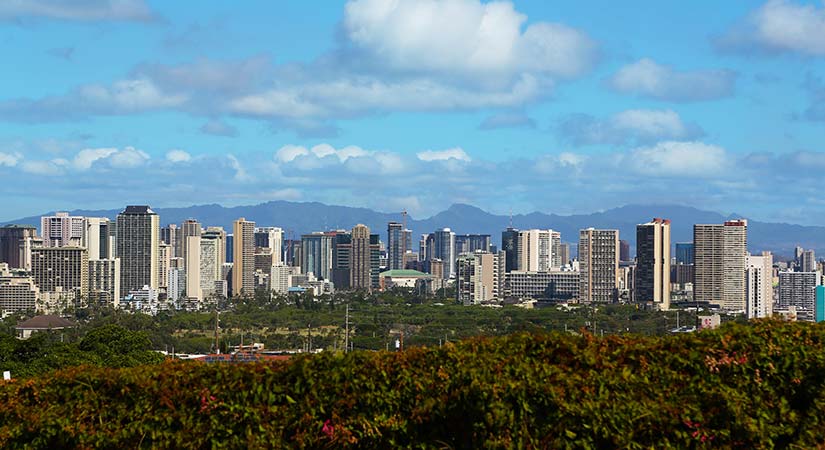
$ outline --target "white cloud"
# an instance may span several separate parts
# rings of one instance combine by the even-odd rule
[[[634,150],[625,158],[625,163],[629,165],[638,173],[656,177],[685,176],[710,177],[721,174],[728,166],[728,156],[725,149],[714,145],[710,145],[700,142],[689,142],[665,141],[650,147],[641,147]]]
[[[148,21],[154,18],[152,12],[143,0],[87,0],[72,2],[61,0],[3,0],[0,4],[0,19],[11,19],[31,17],[41,17],[53,19],[84,21],[115,20],[138,21]]]
[[[559,127],[560,133],[575,145],[621,145],[630,142],[645,143],[663,140],[680,140],[696,138],[703,134],[701,128],[694,124],[686,124],[682,119],[679,114],[672,110],[634,109],[617,113],[607,118],[599,119],[586,115],[571,115],[564,119]]]
[[[737,74],[727,70],[678,71],[669,66],[661,65],[650,59],[644,58],[634,63],[624,66],[607,81],[610,87],[619,92],[670,101],[700,101],[718,99],[732,95]]]
[[[63,171],[59,164],[56,164],[51,161],[24,161],[20,166],[24,172],[31,174],[50,176],[62,174]]]
[[[522,28],[527,19],[525,15],[516,11],[510,2],[497,2],[483,3],[477,0],[401,0],[389,2],[382,0],[353,0],[346,4],[343,28],[348,38],[355,46],[397,70],[427,71],[478,78],[495,79],[526,71],[534,71],[551,75],[567,77],[579,75],[591,67],[596,56],[596,44],[583,33],[564,25],[540,22],[531,25],[522,33]]]
[[[78,92],[80,99],[89,103],[101,111],[110,111],[114,114],[160,109],[181,106],[187,99],[186,95],[180,94],[169,94],[162,92],[152,80],[143,78],[116,81],[111,87],[96,85],[89,85],[81,87]]]
[[[0,152],[0,166],[5,166],[12,167],[16,166],[21,159],[22,159],[22,155],[19,153],[8,153]]]
[[[78,152],[73,161],[74,167],[80,170],[86,170],[92,167],[93,164],[97,161],[108,157],[119,151],[115,148],[99,148],[97,149],[84,149]]]
[[[637,109],[633,110],[626,110],[615,115],[612,119],[613,124],[619,129],[633,131],[647,137],[661,138],[662,137],[672,137],[679,138],[685,136],[688,132],[687,128],[677,113],[671,110],[644,110]]]
[[[249,182],[253,181],[253,177],[248,174],[248,173],[236,156],[229,154],[227,157],[230,167],[235,171],[234,180],[241,182]]]
[[[138,167],[146,163],[151,157],[146,153],[133,147],[125,147],[125,148],[108,156],[108,160],[110,165],[115,168],[133,168]]]
[[[751,14],[740,24],[718,39],[717,43],[724,49],[747,51],[758,49],[776,52],[792,52],[816,56],[825,56],[825,7],[814,4],[800,4],[786,0],[769,0]]]
[[[192,159],[191,155],[187,152],[183,150],[178,149],[174,149],[166,152],[166,159],[171,162],[174,163],[188,162]]]
[[[470,162],[471,160],[470,156],[461,148],[457,147],[439,151],[428,150],[417,153],[418,160],[427,161],[441,161],[456,160]]]

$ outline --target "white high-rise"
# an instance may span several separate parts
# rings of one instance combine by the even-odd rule
[[[763,318],[768,317],[772,314],[773,304],[772,266],[774,261],[770,252],[762,252],[761,256],[756,256],[748,255],[748,260],[746,272],[746,311],[748,319],[755,318]]]
[[[534,272],[547,272],[554,268],[561,267],[559,251],[560,243],[560,233],[552,230],[531,229],[518,232],[517,247],[517,255],[518,253],[517,266],[519,271]]]
[[[205,233],[200,240],[200,259],[199,264],[201,293],[203,299],[208,299],[216,294],[216,286],[215,282],[221,280],[221,276],[220,249],[221,238],[211,235]]]
[[[186,298],[193,299],[202,300],[200,263],[201,257],[201,236],[197,235],[190,235],[185,238],[184,265],[186,269]]]

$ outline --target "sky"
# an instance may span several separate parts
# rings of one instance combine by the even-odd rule
[[[175,2],[144,0],[7,0],[0,3],[0,50],[4,60],[0,90],[0,221],[57,210],[119,208],[129,203],[165,207],[216,203],[229,206],[276,200],[313,201],[429,216],[456,203],[468,203],[494,213],[588,213],[629,204],[678,204],[770,221],[821,225],[825,212],[825,2],[800,0],[663,2],[630,0],[481,2],[476,0],[224,1]]]

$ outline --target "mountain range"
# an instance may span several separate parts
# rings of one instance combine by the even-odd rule
[[[635,244],[635,226],[656,217],[669,218],[672,222],[672,242],[692,242],[693,223],[721,223],[726,220],[741,217],[736,215],[725,216],[719,213],[680,205],[628,205],[590,214],[560,215],[537,212],[508,216],[492,214],[474,206],[463,204],[454,204],[446,210],[427,218],[418,219],[408,216],[407,225],[413,232],[415,249],[417,245],[417,237],[443,227],[449,227],[458,234],[478,233],[491,235],[494,243],[500,242],[500,232],[511,224],[519,229],[548,228],[560,231],[564,242],[577,243],[579,230],[588,227],[616,229],[620,230],[620,238]],[[401,213],[384,213],[365,208],[329,205],[316,202],[273,201],[254,205],[229,207],[213,204],[174,208],[157,208],[153,210],[160,215],[162,224],[177,223],[193,218],[208,226],[222,226],[231,233],[232,222],[240,217],[254,221],[260,226],[278,226],[286,230],[287,238],[315,231],[352,228],[355,224],[363,223],[386,239],[387,221],[402,221]],[[793,254],[794,247],[798,245],[825,256],[825,227],[765,222],[748,220],[748,245],[751,252],[770,251],[779,256],[787,257]],[[122,210],[73,210],[69,214],[113,218]],[[40,226],[40,215],[7,222]],[[575,253],[575,245],[571,245],[571,251]]]

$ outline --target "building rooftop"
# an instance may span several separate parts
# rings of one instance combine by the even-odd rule
[[[21,229],[36,229],[36,227],[34,226],[23,224],[6,224],[8,225],[3,225],[2,228]]]
[[[412,278],[410,277],[427,278],[432,277],[432,275],[415,270],[403,269],[395,269],[379,273],[381,277],[385,277]]]
[[[122,213],[123,214],[155,214],[148,205],[128,205]]]
[[[75,323],[55,315],[39,315],[41,316],[36,316],[17,325],[14,329],[21,330],[37,330],[60,329],[74,327]]]

